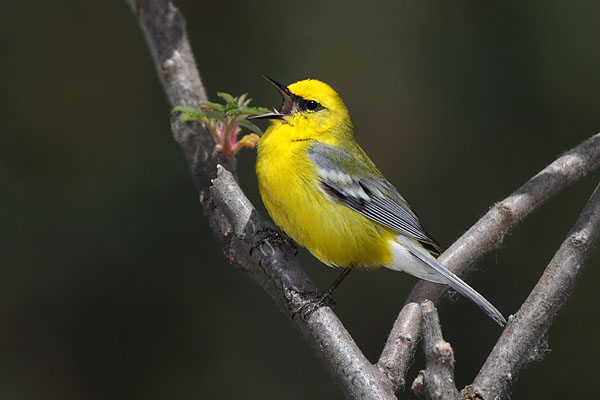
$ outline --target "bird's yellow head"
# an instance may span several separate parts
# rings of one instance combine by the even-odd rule
[[[279,111],[252,117],[252,119],[272,119],[272,128],[288,124],[290,129],[285,129],[286,134],[290,136],[290,140],[297,140],[316,139],[323,136],[339,136],[341,140],[344,135],[353,135],[353,129],[348,110],[337,92],[324,82],[314,79],[308,79],[296,82],[286,87],[269,78],[264,77],[277,88],[283,98],[283,103]]]

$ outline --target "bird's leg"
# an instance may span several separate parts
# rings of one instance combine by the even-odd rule
[[[348,267],[344,269],[344,270],[336,279],[324,293],[323,291],[323,296],[328,297],[329,297],[333,294],[334,290],[338,287],[345,277],[350,273],[352,269]]]
[[[295,255],[297,255],[297,247],[291,238],[284,233],[278,230],[270,228],[262,228],[257,231],[256,234],[264,234],[264,236],[253,244],[250,250],[250,254],[252,255],[253,251],[264,244],[269,241],[280,244],[285,244],[290,251]]]
[[[329,287],[329,288],[322,292],[313,293],[315,292],[303,293],[306,299],[302,305],[291,314],[293,319],[298,313],[303,320],[307,321],[310,315],[319,308],[323,306],[328,306],[335,307],[335,302],[330,298],[336,288],[338,287],[345,277],[349,274],[352,269],[348,266]]]

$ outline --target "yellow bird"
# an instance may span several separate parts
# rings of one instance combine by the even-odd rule
[[[302,80],[287,87],[267,78],[278,89],[284,100],[279,111],[252,117],[270,119],[271,124],[259,141],[256,168],[260,194],[267,209],[276,224],[300,245],[305,247],[316,257],[329,266],[346,267],[345,271],[321,297],[319,305],[323,304],[339,283],[353,267],[367,268],[383,266],[396,271],[403,271],[425,280],[448,285],[477,304],[501,326],[507,322],[502,315],[491,303],[435,259],[442,249],[425,231],[415,213],[393,185],[388,182],[354,139],[354,129],[348,110],[339,95],[326,83],[313,79]]]

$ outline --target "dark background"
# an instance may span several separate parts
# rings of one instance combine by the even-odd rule
[[[257,286],[228,263],[207,226],[188,169],[170,134],[168,107],[137,23],[124,1],[85,2],[70,0],[24,2],[1,0],[0,137],[0,399],[276,399],[341,398],[337,388],[290,323]],[[446,247],[496,203],[561,154],[600,130],[599,2],[507,2],[495,6],[469,2],[385,2],[360,5],[349,2],[206,2],[179,0],[201,75],[212,100],[217,91],[252,94],[255,105],[279,106],[280,96],[260,77],[263,73],[287,84],[310,76],[328,82],[342,95],[353,116],[359,141],[391,182],[411,201],[427,229]],[[482,261],[470,277],[473,285],[507,315],[518,309],[587,201],[600,176],[596,173],[557,196],[508,236],[502,249]],[[546,359],[521,373],[511,398],[576,398],[592,396],[600,352],[595,344],[598,330],[598,257],[594,257],[551,331]],[[416,279],[403,274],[384,270],[352,274],[337,292],[338,314],[367,356],[375,362],[393,322]],[[445,338],[455,347],[458,387],[469,384],[502,331],[476,307],[459,297],[440,306]],[[264,213],[253,174],[254,151],[244,150],[238,157],[240,182],[253,203]],[[319,286],[325,288],[337,275],[302,250],[299,257]],[[413,367],[407,378],[412,381],[418,368]]]

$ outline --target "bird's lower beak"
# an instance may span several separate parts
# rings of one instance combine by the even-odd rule
[[[292,111],[294,100],[294,96],[287,87],[266,76],[262,76],[267,80],[278,90],[281,95],[283,99],[283,103],[279,111],[275,111],[271,113],[262,114],[250,117],[247,119],[282,119],[286,116]]]
[[[253,116],[249,116],[247,119],[255,120],[256,119],[283,119],[285,115],[277,111],[274,111],[274,112],[257,115]]]

